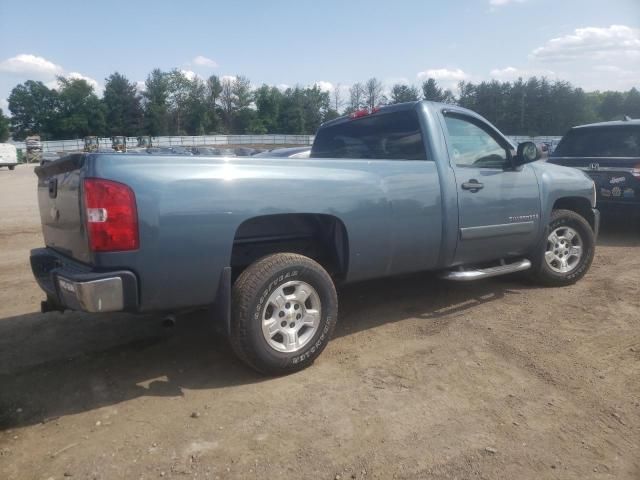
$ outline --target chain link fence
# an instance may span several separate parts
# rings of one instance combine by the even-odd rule
[[[159,147],[182,146],[188,147],[201,146],[246,145],[311,145],[314,139],[314,135],[280,135],[268,134],[266,135],[216,135],[194,136],[168,136],[152,137],[152,144]],[[84,146],[83,138],[74,140],[42,141],[42,152],[58,153],[63,152],[82,151]],[[532,141],[536,143],[547,142],[555,147],[562,137],[558,136],[507,136],[515,145],[524,141]],[[104,148],[111,148],[111,138],[99,138],[100,146]],[[137,137],[127,137],[127,145],[134,148],[137,144]],[[25,147],[24,142],[13,142],[20,150]]]
[[[312,145],[314,135],[206,135],[204,136],[170,136],[152,137],[152,143],[154,147],[185,146],[183,147],[205,146],[244,145]],[[84,146],[83,138],[74,140],[46,141],[41,142],[43,152],[59,152],[82,151]],[[100,148],[110,148],[112,143],[110,138],[99,138]],[[137,137],[127,137],[127,146],[134,148],[137,144]],[[20,147],[24,147],[23,143]]]

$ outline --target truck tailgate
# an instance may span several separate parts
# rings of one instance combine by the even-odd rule
[[[82,212],[82,175],[85,157],[80,154],[68,156],[56,161],[48,163],[35,169],[38,179],[38,200],[43,234],[46,245],[65,255],[86,263],[90,262],[90,254],[87,235]]]

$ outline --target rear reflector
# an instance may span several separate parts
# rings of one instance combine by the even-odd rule
[[[637,164],[632,170],[632,175],[637,178],[640,179],[640,164]]]
[[[90,249],[95,252],[119,251],[134,250],[139,248],[139,241],[137,211],[134,192],[124,184],[102,179],[89,178],[84,180],[84,200],[86,212],[87,229]]]

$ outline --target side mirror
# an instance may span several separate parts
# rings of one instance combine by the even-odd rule
[[[541,158],[542,153],[536,144],[532,142],[526,141],[528,142],[523,142],[518,145],[516,157],[514,159],[514,166],[518,166],[533,162]]]

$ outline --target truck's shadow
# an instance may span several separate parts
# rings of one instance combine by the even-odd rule
[[[269,380],[251,371],[236,359],[223,337],[214,333],[212,318],[201,312],[196,312],[179,319],[175,328],[167,329],[161,326],[162,317],[118,315],[93,316],[81,314],[35,313],[0,319],[0,429],[31,424],[118,403],[142,396],[181,396],[184,389],[211,389]],[[340,290],[341,317],[336,337],[343,336],[409,318],[420,318],[424,322],[421,333],[433,336],[464,315],[472,315],[477,305],[522,293],[533,286],[509,277],[468,284],[454,284],[440,281],[431,275],[421,275],[367,282],[346,287]],[[639,246],[640,235],[634,227],[631,231],[605,224],[600,244],[611,246]]]

